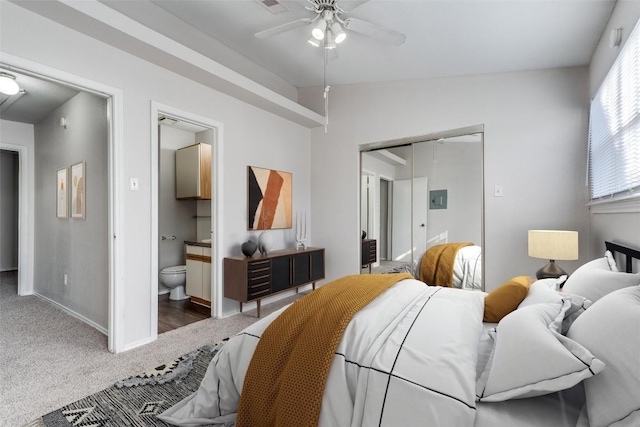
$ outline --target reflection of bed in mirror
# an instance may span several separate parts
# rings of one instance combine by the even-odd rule
[[[383,273],[392,273],[407,272],[411,274],[416,278],[429,284],[471,290],[482,290],[482,247],[472,244],[457,248],[450,263],[438,256],[437,249],[446,246],[453,246],[460,243],[452,243],[450,244],[443,244],[434,246],[425,252],[421,257],[416,259],[413,264],[407,263],[397,266],[386,271]],[[421,277],[421,265],[432,259],[446,261],[441,266],[436,263],[436,269],[439,265],[442,269],[441,273],[436,272]],[[430,276],[447,276],[451,280],[443,281],[435,280]]]

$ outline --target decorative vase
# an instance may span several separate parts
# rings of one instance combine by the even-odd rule
[[[269,234],[265,232],[263,232],[259,235],[258,240],[258,249],[263,256],[268,254],[268,253],[271,249],[273,245],[273,237]]]
[[[241,250],[243,254],[247,257],[252,257],[258,248],[258,244],[254,242],[251,239],[246,242],[244,242],[241,246]]]

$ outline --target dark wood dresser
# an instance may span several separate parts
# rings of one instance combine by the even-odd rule
[[[377,261],[377,241],[374,239],[363,239],[361,249],[361,262],[362,268],[369,267],[369,273],[371,273],[371,265]]]
[[[267,256],[249,257],[229,257],[224,259],[224,297],[240,301],[240,312],[242,312],[242,304],[251,301],[257,301],[257,316],[260,317],[261,298],[294,288],[311,283],[314,290],[316,282],[325,278],[324,248],[314,248],[310,247],[303,250],[289,249],[270,252]]]

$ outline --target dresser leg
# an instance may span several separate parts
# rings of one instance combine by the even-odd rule
[[[240,313],[242,313],[243,308],[243,304],[244,303],[240,302],[239,301]]]
[[[312,285],[312,290],[315,290],[316,288],[316,282],[313,282]]]
[[[259,298],[257,301],[257,317],[260,318],[261,305],[261,301]]]

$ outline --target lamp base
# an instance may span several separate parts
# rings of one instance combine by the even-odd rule
[[[556,264],[554,260],[550,260],[548,264],[536,272],[536,278],[539,279],[553,278],[557,278],[563,275],[568,275],[565,271]]]

